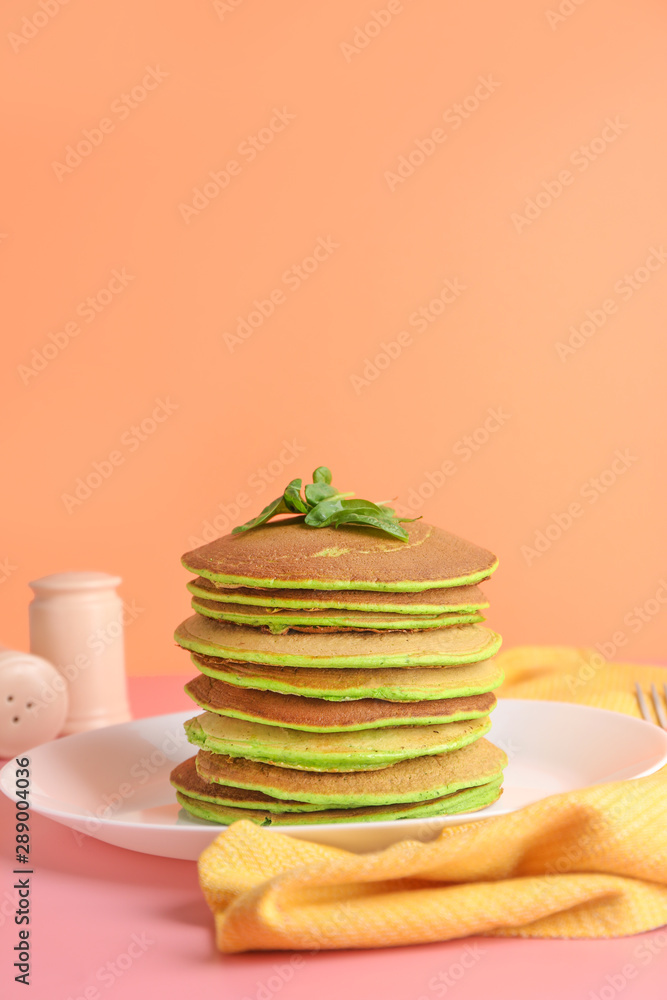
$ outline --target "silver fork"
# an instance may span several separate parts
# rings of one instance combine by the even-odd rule
[[[658,723],[664,730],[667,730],[667,716],[664,705],[655,683],[651,683],[651,694]],[[653,723],[653,717],[642,689],[637,681],[635,686],[638,703],[643,717],[646,721]],[[663,688],[665,701],[667,702],[667,683],[664,683]]]

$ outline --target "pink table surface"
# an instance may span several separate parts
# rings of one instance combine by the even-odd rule
[[[376,950],[300,953],[292,965],[293,953],[279,952],[222,956],[214,947],[211,916],[198,887],[195,863],[154,857],[120,849],[80,835],[43,817],[34,816],[31,831],[35,872],[32,883],[32,982],[29,988],[13,981],[13,946],[17,943],[12,904],[12,805],[0,794],[3,869],[0,890],[0,993],[4,998],[31,997],[35,1000],[116,1000],[151,997],[238,1000],[354,1000],[436,1000],[441,997],[548,1000],[552,998],[611,1000],[617,996],[650,1000],[667,997],[667,929],[629,938],[599,941],[553,941],[470,938],[445,943]],[[135,717],[191,708],[182,690],[183,677],[132,678],[131,695]]]

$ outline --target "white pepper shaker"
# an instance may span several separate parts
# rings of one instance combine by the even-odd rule
[[[67,688],[64,679],[49,662],[34,655],[0,646],[0,757],[13,757],[45,742],[55,739],[61,732],[67,712]]]
[[[30,583],[35,595],[29,607],[30,637],[30,650],[53,664],[67,682],[69,701],[68,714],[62,731],[65,735],[89,730],[130,720],[127,692],[124,656],[124,608],[115,588],[122,582],[120,577],[99,572],[62,572],[43,577]]]

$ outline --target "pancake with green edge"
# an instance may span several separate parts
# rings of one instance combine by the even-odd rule
[[[262,793],[271,798],[302,802],[317,808],[345,808],[367,805],[420,801],[440,797],[462,789],[499,780],[507,763],[507,755],[483,737],[453,753],[420,757],[400,762],[383,769],[344,773],[300,771],[199,750],[195,760],[198,775],[207,783],[217,783]]]
[[[203,577],[199,577],[187,584],[187,588],[195,597],[225,603],[271,608],[305,610],[344,610],[380,613],[432,616],[447,613],[472,613],[488,608],[489,604],[481,590],[475,586],[468,586],[432,589],[415,594],[394,592],[297,590],[246,588],[241,587],[221,588]]]
[[[194,610],[204,616],[254,628],[261,628],[274,634],[283,634],[289,631],[314,632],[331,631],[357,631],[416,630],[447,627],[452,625],[476,623],[484,620],[482,616],[474,612],[466,613],[450,613],[434,616],[417,616],[371,613],[364,611],[334,611],[282,609],[229,604],[194,597],[191,603]]]
[[[491,782],[428,801],[312,811],[277,811],[266,808],[247,808],[226,804],[224,792],[217,801],[210,793],[210,787],[198,780],[196,772],[187,774],[183,768],[178,774],[172,776],[172,783],[177,789],[176,796],[178,801],[190,814],[212,822],[227,825],[240,819],[246,819],[263,826],[283,826],[381,821],[438,816],[480,810],[498,799],[502,791],[500,781]]]
[[[329,733],[314,733],[250,722],[207,712],[184,723],[188,741],[206,750],[297,769],[331,771],[352,771],[384,767],[402,760],[427,755],[454,751],[473,742],[487,733],[491,725],[489,717],[434,725],[412,726]]]
[[[416,798],[402,798],[370,801],[378,796],[358,795],[354,801],[344,803],[340,795],[326,802],[320,795],[317,803],[285,798],[277,798],[258,790],[230,785],[215,780],[211,781],[199,770],[199,755],[188,759],[175,767],[170,776],[170,782],[177,789],[189,797],[206,802],[214,802],[221,805],[251,809],[259,809],[277,813],[303,813],[334,809],[354,809],[366,806],[379,806],[424,803],[452,795],[456,792],[502,782],[502,767],[487,768],[487,776],[474,775],[469,784],[465,784],[464,769],[458,768],[462,773],[458,780],[450,781],[436,793]],[[379,772],[373,772],[361,778],[384,774],[393,768],[389,768]],[[340,776],[323,776],[328,781]]]
[[[207,711],[234,718],[311,732],[338,732],[405,725],[426,725],[478,718],[488,715],[495,707],[497,698],[491,693],[465,697],[416,702],[395,703],[378,699],[364,699],[340,702],[270,692],[252,691],[231,685],[201,674],[185,684],[185,691],[199,707]]]
[[[170,776],[170,782],[176,789],[200,800],[216,802],[221,805],[281,812],[299,812],[318,811],[322,806],[296,800],[277,799],[260,791],[215,783],[209,784],[207,780],[200,775],[196,768],[196,758],[193,757],[174,767]]]
[[[505,675],[493,659],[460,666],[420,668],[390,668],[370,670],[360,669],[309,669],[236,663],[210,656],[193,653],[192,658],[195,665],[202,673],[230,684],[255,691],[272,691],[287,695],[297,695],[335,701],[376,698],[398,703],[477,695],[494,690],[502,684]]]
[[[420,520],[405,525],[409,541],[391,538],[379,530],[360,526],[310,527],[299,517],[268,523],[247,532],[226,535],[184,555],[181,560],[186,569],[223,586],[235,585],[259,588],[420,592],[432,588],[455,587],[474,584],[490,576],[497,569],[498,560],[491,552]]]
[[[292,633],[273,635],[260,630],[218,621],[196,614],[177,627],[174,638],[178,644],[192,651],[235,661],[312,668],[364,668],[434,666],[448,666],[490,658],[500,647],[501,637],[481,625],[473,624],[416,632],[326,632],[314,634]]]

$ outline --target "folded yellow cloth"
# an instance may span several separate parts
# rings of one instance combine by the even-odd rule
[[[199,881],[215,919],[217,946],[225,952],[265,949],[309,950],[392,946],[444,940],[475,934],[529,937],[614,937],[650,930],[667,923],[667,771],[667,767],[650,777],[598,786],[550,797],[511,814],[446,828],[432,842],[404,841],[378,853],[361,855],[301,840],[242,821],[230,825],[199,858]],[[606,663],[596,652],[565,647],[521,647],[498,656],[507,674],[501,696],[572,701],[639,715],[633,691],[634,682],[662,681],[667,676],[661,667]]]

